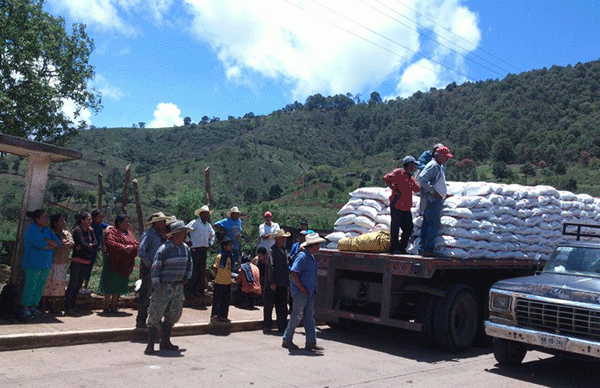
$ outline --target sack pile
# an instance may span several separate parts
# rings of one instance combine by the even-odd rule
[[[539,254],[543,259],[547,259],[557,243],[575,237],[562,235],[562,223],[567,222],[600,224],[600,200],[589,195],[557,190],[549,186],[525,186],[513,184],[508,185],[483,182],[448,182],[448,193],[454,195],[445,200],[442,212],[440,237],[436,240],[436,248],[443,256],[459,258],[532,258]],[[340,217],[335,224],[335,232],[325,237],[329,240],[327,248],[336,248],[339,240],[344,237],[355,237],[373,230],[389,230],[390,220],[389,197],[391,189],[378,187],[358,188],[350,194],[351,198],[338,213]],[[416,253],[422,218],[418,213],[419,196],[414,195],[412,212],[415,226],[413,244],[409,246],[409,252]]]

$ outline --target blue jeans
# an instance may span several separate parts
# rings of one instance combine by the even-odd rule
[[[433,251],[435,248],[435,240],[439,233],[441,222],[441,215],[444,199],[437,199],[429,198],[424,211],[420,238],[419,251]]]
[[[292,342],[295,329],[303,318],[306,335],[306,346],[311,346],[316,345],[316,332],[314,314],[314,295],[306,295],[300,293],[293,295],[293,308],[288,325],[283,336],[283,342]]]

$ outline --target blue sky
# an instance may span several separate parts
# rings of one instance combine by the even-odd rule
[[[226,119],[230,115],[238,118],[249,112],[267,114],[297,100],[303,103],[307,96],[318,93],[329,95],[350,93],[366,100],[372,91],[377,91],[384,99],[409,96],[417,90],[428,91],[431,87],[442,88],[449,83],[504,78],[506,74],[600,59],[600,0],[216,0],[46,0],[45,8],[50,14],[64,17],[67,23],[85,23],[96,47],[89,60],[97,73],[92,85],[102,92],[104,108],[98,115],[84,115],[89,124],[99,127],[129,127],[140,122],[152,127],[179,125],[187,115],[196,123],[204,116]]]

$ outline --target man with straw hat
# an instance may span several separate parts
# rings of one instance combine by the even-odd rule
[[[148,316],[148,343],[144,353],[149,355],[155,353],[154,345],[160,325],[161,333],[160,350],[179,350],[178,346],[173,345],[170,341],[172,327],[181,317],[183,306],[183,286],[186,280],[190,278],[192,274],[193,266],[189,247],[184,243],[190,230],[183,221],[177,220],[170,225],[170,231],[165,235],[168,239],[157,251],[151,269],[151,275],[153,287]]]
[[[292,342],[295,329],[303,318],[304,321],[306,340],[305,349],[313,351],[324,350],[316,344],[316,332],[314,314],[314,296],[317,286],[317,264],[315,256],[320,249],[321,243],[325,242],[325,239],[321,238],[318,233],[311,233],[306,236],[306,241],[300,245],[304,250],[297,255],[291,268],[291,293],[294,300],[294,304],[290,319],[283,337],[282,347],[292,350],[298,349],[298,346]]]
[[[215,238],[215,232],[210,223],[210,217],[211,211],[207,205],[204,205],[195,211],[195,215],[199,218],[188,223],[187,227],[191,229],[188,239],[188,244],[191,248],[191,254],[193,262],[193,274],[191,279],[186,285],[185,292],[186,298],[197,297],[204,295],[204,291],[206,287],[206,270],[207,250],[214,244]]]
[[[287,323],[287,302],[289,282],[289,256],[285,249],[286,239],[291,234],[282,229],[279,229],[272,234],[274,245],[268,250],[268,254],[265,269],[264,309],[263,333],[267,333],[271,331],[272,327],[272,310],[275,305],[277,320],[277,328],[280,333],[284,333]]]
[[[141,329],[147,328],[146,319],[147,321],[148,309],[152,285],[151,276],[151,268],[154,257],[158,249],[166,241],[165,230],[166,222],[168,218],[162,212],[158,212],[151,215],[146,224],[150,226],[140,237],[140,242],[137,254],[140,259],[140,272],[141,286],[139,290],[137,309],[138,311],[136,319],[136,328]]]
[[[240,253],[240,245],[243,231],[242,228],[242,222],[240,218],[241,213],[237,206],[233,206],[229,212],[228,217],[219,221],[214,224],[215,228],[222,231],[230,238],[233,243],[233,264],[232,262],[234,273],[237,269],[237,263],[239,263]]]

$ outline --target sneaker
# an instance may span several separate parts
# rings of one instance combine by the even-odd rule
[[[220,322],[219,317],[215,315],[210,318],[210,323],[215,324],[221,323]]]
[[[291,350],[297,350],[300,348],[292,342],[286,342],[285,339],[282,343],[282,347]]]
[[[84,295],[88,295],[92,293],[92,291],[87,288],[81,288],[79,292],[79,293]]]
[[[219,318],[221,317],[218,318],[219,322],[224,323],[231,323],[231,320],[227,318]]]
[[[30,307],[30,311],[31,315],[35,318],[42,317],[46,314],[44,312],[35,307],[31,308]]]

